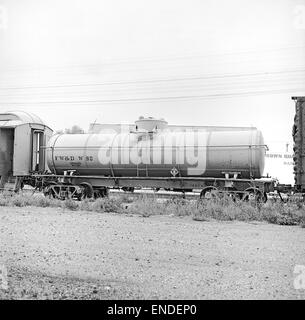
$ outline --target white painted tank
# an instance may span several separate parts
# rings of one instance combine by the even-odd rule
[[[191,177],[224,177],[224,172],[240,172],[239,178],[261,178],[264,170],[265,151],[266,151],[262,134],[259,130],[252,128],[240,131],[213,131],[210,127],[206,130],[173,132],[165,128],[164,130],[156,130],[152,132],[137,131],[133,132],[88,134],[61,134],[52,137],[47,148],[47,162],[51,171],[58,174],[62,174],[68,170],[75,170],[78,175],[124,176],[133,177],[137,176],[158,177],[170,177],[174,176]]]

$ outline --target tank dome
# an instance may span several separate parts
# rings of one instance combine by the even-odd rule
[[[135,123],[138,130],[144,130],[150,132],[157,130],[163,130],[167,128],[168,124],[168,122],[163,119],[164,118],[158,119],[152,117],[148,117],[146,118],[142,116],[135,122]]]

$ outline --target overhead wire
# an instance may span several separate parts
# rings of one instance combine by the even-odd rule
[[[262,53],[271,52],[274,59],[274,55],[284,51],[291,50],[293,54],[298,54],[301,50],[305,50],[305,45],[292,45],[292,46],[268,48],[263,48],[252,50],[241,51],[233,52],[212,52],[204,54],[200,53],[181,56],[182,55],[171,55],[160,57],[136,57],[125,59],[121,58],[111,59],[104,58],[100,64],[81,64],[83,65],[76,64],[60,66],[44,66],[43,69],[56,69],[79,68],[80,66],[86,68],[95,68],[98,66],[112,65],[117,65],[135,63],[160,62],[172,62],[184,60],[197,59],[201,59],[215,57],[222,57],[227,56],[235,57],[241,55],[253,55],[256,60]],[[41,70],[42,66],[37,66],[36,66],[10,67],[5,68],[7,71],[34,70]],[[3,68],[1,72],[5,71]],[[266,55],[264,55],[265,60]],[[240,60],[240,56],[238,59]]]
[[[108,99],[85,100],[63,101],[34,101],[18,102],[2,101],[1,104],[11,105],[36,104],[42,105],[57,104],[109,104],[145,102],[152,102],[156,101],[158,102],[162,101],[162,102],[182,100],[195,99],[206,99],[225,97],[234,97],[251,95],[272,94],[279,94],[287,92],[300,92],[305,91],[305,86],[303,87],[287,89],[282,89],[266,90],[231,93],[205,94],[207,95],[189,95],[161,97],[139,98]]]
[[[184,81],[188,81],[208,79],[216,79],[239,78],[248,77],[265,76],[285,74],[298,73],[305,73],[305,69],[301,69],[297,70],[290,70],[272,71],[251,73],[229,74],[204,75],[197,76],[177,78],[170,78],[148,79],[139,80],[123,81],[106,82],[98,83],[77,83],[57,85],[57,84],[53,85],[37,86],[26,86],[4,87],[0,86],[0,90],[11,90],[34,89],[61,88],[76,87],[101,86],[105,86],[127,84],[132,84],[155,83],[159,82],[161,83],[165,82]]]

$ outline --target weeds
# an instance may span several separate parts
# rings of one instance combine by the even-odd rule
[[[231,198],[224,196],[209,200],[193,200],[189,201],[179,198],[173,198],[165,201],[161,201],[156,198],[150,198],[143,196],[131,202],[128,198],[128,206],[123,206],[127,199],[123,198],[102,198],[95,200],[87,199],[80,201],[76,201],[69,199],[63,201],[47,198],[40,194],[29,195],[6,193],[4,192],[0,194],[0,206],[7,206],[24,207],[28,206],[43,207],[55,207],[75,211],[127,213],[131,213],[147,217],[154,215],[185,216],[191,216],[193,220],[200,221],[208,221],[212,220],[231,221],[235,220],[242,221],[263,221],[274,224],[283,225],[299,225],[305,229],[305,204],[301,202],[290,202],[286,203],[269,201],[265,204],[260,204],[248,202],[234,201]]]
[[[75,201],[71,199],[67,199],[63,201],[58,200],[44,197],[42,194],[26,195],[21,194],[5,193],[0,193],[0,206],[14,207],[25,207],[29,206],[40,207],[54,207],[71,210],[72,211],[83,211],[106,212],[121,212],[121,201],[107,198],[102,198],[94,201],[92,200]]]

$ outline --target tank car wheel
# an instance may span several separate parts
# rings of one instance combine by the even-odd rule
[[[80,184],[80,185],[82,189],[82,193],[80,197],[80,200],[88,199],[89,197],[89,199],[94,197],[94,190],[91,184],[84,182]]]
[[[245,190],[245,192],[242,199],[243,201],[254,202],[266,202],[267,200],[267,198],[265,194],[264,194],[259,190],[254,188],[250,188],[250,189]]]
[[[104,197],[108,197],[109,195],[109,188],[103,188],[99,191],[101,192],[101,196]]]
[[[233,192],[229,192],[228,195],[229,198],[234,202],[238,201],[242,199],[241,195],[238,193]]]
[[[134,187],[122,187],[122,190],[125,192],[129,192],[133,193],[135,189]]]
[[[51,186],[54,186],[58,184],[54,181],[50,181],[47,186],[43,189],[43,193],[45,197],[53,198],[57,198],[55,193],[54,192],[51,188]]]
[[[208,187],[204,189],[203,189],[200,194],[200,199],[207,199],[207,200],[211,199],[215,199],[217,196],[218,189],[215,187]]]
[[[107,188],[99,188],[101,189],[94,190],[94,199],[102,198],[107,197],[108,197],[109,193],[109,189]]]

